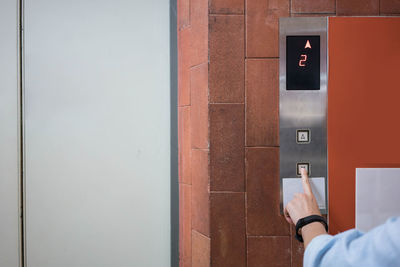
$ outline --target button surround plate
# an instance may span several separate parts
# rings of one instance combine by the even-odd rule
[[[309,144],[311,141],[311,130],[309,129],[297,129],[296,132],[296,140],[297,144]],[[305,136],[304,140],[302,140],[301,135],[302,133],[304,137]]]
[[[311,176],[311,164],[307,162],[299,162],[298,164],[297,162],[296,168],[296,172],[298,176],[301,176],[301,168],[305,168],[308,174],[308,176]]]

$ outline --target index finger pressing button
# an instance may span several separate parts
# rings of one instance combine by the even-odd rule
[[[310,167],[310,163],[306,163],[302,162],[304,163],[297,163],[297,175],[300,176],[301,176],[301,169],[305,169],[310,177],[310,172],[311,168]]]

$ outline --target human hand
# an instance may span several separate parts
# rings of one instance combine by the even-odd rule
[[[296,225],[297,221],[302,218],[312,215],[321,215],[314,195],[312,191],[307,172],[305,169],[301,169],[302,182],[304,193],[299,193],[295,194],[293,199],[288,203],[284,210],[284,215],[286,220],[290,223]]]

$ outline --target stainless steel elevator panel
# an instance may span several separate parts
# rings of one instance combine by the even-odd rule
[[[301,18],[281,18],[279,23],[280,31],[279,39],[280,57],[280,70],[279,74],[280,84],[280,171],[281,197],[281,212],[283,208],[283,179],[297,179],[300,177],[297,172],[298,164],[309,164],[310,173],[310,177],[321,177],[325,180],[324,203],[319,203],[322,213],[327,213],[327,100],[327,18]],[[319,81],[318,85],[319,89],[306,83],[307,77],[303,76],[296,76],[297,80],[287,81],[287,54],[298,53],[296,60],[296,64],[301,67],[306,66],[308,69],[307,54],[311,49],[313,42],[309,43],[308,37],[319,41]],[[287,51],[287,41],[298,38],[295,36],[303,36],[298,39],[306,39],[301,50],[297,51]],[[293,86],[292,83],[298,83],[302,86],[297,87]],[[318,67],[314,61],[314,67]],[[290,72],[292,66],[288,66]],[[290,88],[287,88],[289,83]]]

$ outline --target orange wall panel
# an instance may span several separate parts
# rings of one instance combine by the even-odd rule
[[[329,78],[328,101],[328,151],[329,173],[329,216],[330,232],[334,234],[355,227],[355,172],[357,167],[391,167],[400,166],[400,24],[400,18],[356,17],[351,18],[335,17],[329,19]]]

